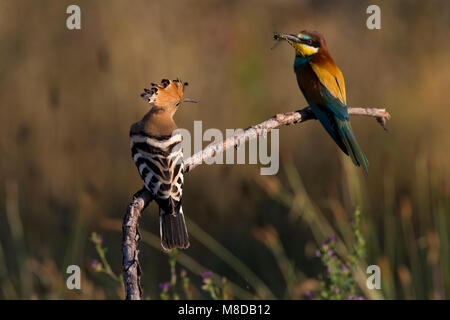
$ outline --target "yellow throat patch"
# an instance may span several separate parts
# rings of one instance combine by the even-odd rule
[[[294,43],[292,44],[295,49],[297,55],[301,55],[303,57],[307,57],[317,53],[318,50],[319,49],[305,44],[299,43]]]

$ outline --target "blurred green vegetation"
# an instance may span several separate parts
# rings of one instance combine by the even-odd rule
[[[353,272],[358,294],[371,299],[448,299],[450,295],[450,133],[448,125],[450,97],[446,94],[450,80],[450,2],[444,0],[414,1],[206,1],[165,2],[161,1],[77,1],[82,13],[82,31],[68,31],[65,25],[67,1],[0,0],[0,145],[0,299],[122,299],[123,287],[110,275],[121,276],[121,219],[133,193],[142,186],[130,156],[128,134],[130,125],[142,117],[148,107],[139,97],[142,88],[159,79],[180,77],[190,83],[186,94],[201,103],[183,106],[176,115],[177,126],[192,129],[194,120],[203,120],[203,128],[245,128],[280,112],[291,111],[306,105],[294,79],[292,48],[282,44],[271,51],[273,31],[290,32],[314,28],[325,35],[331,54],[345,76],[349,107],[387,107],[392,116],[386,134],[372,118],[352,117],[352,126],[371,164],[367,178],[345,158],[316,121],[280,129],[280,171],[277,176],[260,177],[258,165],[204,165],[186,175],[183,206],[192,240],[191,249],[179,252],[175,261],[187,271],[179,280],[189,278],[192,297],[209,298],[202,275],[206,270],[226,279],[226,286],[213,294],[239,298],[304,299],[308,292],[320,290],[319,277],[327,271],[315,253],[329,236],[337,236],[336,253],[345,260],[354,248],[352,221],[355,208],[361,209],[361,229],[366,253]],[[145,298],[162,298],[158,285],[173,276],[167,255],[160,249],[157,210],[152,203],[141,219],[140,261],[143,268],[142,284]],[[110,274],[98,273],[92,264],[99,252],[88,239],[94,230],[103,236]],[[66,267],[72,264],[81,265],[83,278],[81,291],[65,289]],[[365,266],[373,264],[381,266],[382,290],[365,289]],[[383,29],[372,31],[365,27],[367,5],[380,4]]]

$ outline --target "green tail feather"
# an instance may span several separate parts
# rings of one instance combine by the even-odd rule
[[[348,151],[348,153],[354,164],[358,166],[362,166],[366,174],[368,173],[368,167],[369,163],[364,153],[359,145],[353,132],[351,126],[350,122],[348,120],[344,120],[336,119],[339,129],[339,133]]]

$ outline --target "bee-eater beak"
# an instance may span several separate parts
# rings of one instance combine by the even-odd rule
[[[274,35],[274,39],[277,40],[285,40],[289,42],[294,42],[301,43],[301,42],[298,36],[293,34],[287,34],[279,33],[275,33]]]
[[[181,101],[185,102],[198,103],[196,100],[189,98],[183,98],[183,100]]]

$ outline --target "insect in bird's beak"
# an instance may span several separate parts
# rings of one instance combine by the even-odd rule
[[[274,40],[280,41],[281,40],[285,40],[292,44],[293,42],[300,43],[302,43],[301,42],[298,36],[293,34],[287,34],[279,33],[275,33],[274,36]]]
[[[181,101],[185,102],[198,103],[196,100],[189,98],[183,98],[183,100]]]

